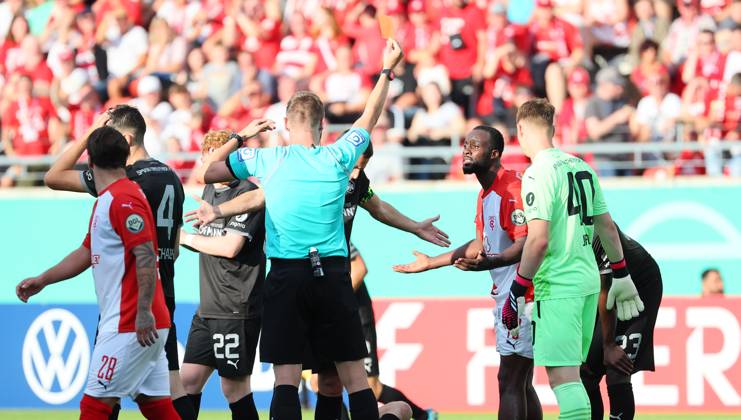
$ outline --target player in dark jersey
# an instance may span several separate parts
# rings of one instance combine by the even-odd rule
[[[181,245],[200,253],[200,304],[192,322],[185,351],[184,363],[181,370],[182,381],[198,415],[202,390],[215,368],[221,378],[221,387],[232,414],[232,418],[246,420],[257,420],[258,416],[250,386],[250,376],[254,365],[260,328],[262,304],[262,289],[265,276],[266,257],[263,249],[265,238],[265,210],[217,219],[210,223],[200,225],[196,235],[182,230],[180,234]],[[229,183],[205,186],[202,199],[214,206],[259,187],[249,181],[236,180]],[[228,141],[230,133],[225,131],[211,131],[203,139],[202,149],[204,158]]]
[[[346,239],[349,243],[354,219],[358,206],[364,208],[377,220],[392,227],[414,234],[424,240],[440,246],[449,246],[448,236],[433,225],[439,216],[417,222],[404,215],[388,203],[380,199],[370,187],[370,183],[363,170],[372,154],[370,149],[359,159],[350,177],[345,197],[344,216]],[[359,282],[355,292],[364,333],[368,346],[371,350],[365,366],[369,376],[369,384],[377,400],[383,403],[401,401],[410,405],[414,419],[428,419],[428,412],[411,402],[401,391],[380,382],[376,346],[375,322],[371,300],[364,282]],[[319,389],[315,419],[337,419],[342,406],[342,386],[332,363],[319,360],[315,357],[303,365],[319,373]],[[186,222],[194,221],[198,224],[209,223],[216,218],[253,211],[264,206],[264,196],[260,190],[243,194],[228,202],[215,206],[201,200],[199,209],[186,213]],[[232,149],[222,148],[226,154],[235,150],[239,143],[235,140],[231,142]]]
[[[144,118],[136,108],[126,105],[120,105],[109,110],[96,120],[91,130],[104,125],[112,127],[124,135],[131,149],[126,168],[127,176],[141,187],[152,210],[156,225],[159,260],[159,270],[166,302],[173,322],[165,347],[170,375],[171,397],[178,412],[183,419],[195,419],[195,414],[192,405],[185,392],[180,379],[176,331],[174,320],[175,301],[174,294],[174,264],[178,254],[178,235],[182,222],[183,188],[179,178],[167,165],[150,157],[144,145],[146,126]],[[45,176],[44,180],[47,186],[53,189],[88,193],[97,197],[93,175],[91,170],[80,171],[73,169],[87,146],[87,135],[83,140],[79,140],[71,145],[52,166]]]
[[[615,311],[607,311],[606,304],[612,279],[610,264],[598,236],[593,240],[593,249],[600,272],[601,288],[598,310],[598,318],[586,362],[581,369],[581,377],[590,399],[592,420],[603,419],[604,411],[599,385],[602,377],[606,376],[607,387],[610,404],[610,419],[633,420],[635,413],[635,404],[630,375],[640,371],[654,371],[653,331],[663,291],[661,274],[657,263],[647,251],[637,242],[625,234],[617,228],[626,262],[634,283],[646,309],[636,318],[626,321],[616,321]]]

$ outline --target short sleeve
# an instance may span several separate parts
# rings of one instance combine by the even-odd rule
[[[597,108],[597,104],[594,99],[595,98],[591,98],[587,103],[584,113],[584,117],[585,119],[590,118],[600,118],[600,116]]]
[[[124,245],[125,250],[128,251],[137,246],[144,243],[155,240],[154,234],[155,230],[155,226],[149,226],[151,222],[151,216],[143,198],[138,198],[131,195],[124,195],[122,196],[113,198],[109,212],[110,219],[114,230],[120,237]]]
[[[355,246],[351,243],[349,243],[349,259],[352,260],[360,256],[359,252]]]
[[[527,222],[538,219],[550,221],[552,212],[553,200],[553,191],[550,184],[550,181],[545,174],[539,173],[539,171],[535,170],[536,166],[532,166],[526,170],[522,183],[521,197]]]
[[[600,215],[608,212],[608,208],[601,188],[599,180],[594,172],[590,167],[590,170],[594,183],[593,215]]]
[[[80,180],[81,184],[90,195],[94,197],[98,197],[97,191],[95,185],[93,171],[90,169],[80,172]]]
[[[360,156],[364,153],[370,142],[370,134],[364,128],[353,128],[347,132],[334,143],[326,147],[330,152],[334,154],[335,158],[345,171],[351,172]]]
[[[254,176],[259,179],[265,177],[267,173],[276,163],[276,157],[283,148],[268,148],[266,149],[245,147],[231,153],[226,162],[228,168],[233,176],[237,179],[244,180]]]
[[[521,191],[521,182],[511,182],[502,199],[502,204],[500,208],[500,223],[502,228],[512,241],[527,236],[527,222],[522,204]]]
[[[564,22],[565,27],[566,25],[567,30],[566,32],[567,42],[570,52],[572,52],[575,50],[583,48],[583,41],[580,33],[578,29],[573,25],[567,22]]]
[[[90,233],[88,232],[85,237],[82,243],[82,246],[88,249],[91,249],[91,244]]]
[[[359,199],[359,204],[363,205],[369,201],[375,194],[373,190],[370,186],[370,182],[365,173],[362,170],[355,183],[356,189],[358,189]]]

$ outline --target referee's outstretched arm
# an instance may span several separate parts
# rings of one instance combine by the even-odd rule
[[[396,40],[389,38],[384,49],[382,61],[383,65],[383,71],[376,84],[370,94],[365,108],[361,116],[353,125],[354,128],[364,128],[369,134],[375,126],[383,110],[388,91],[389,83],[393,78],[393,70],[403,57],[403,53],[399,44]],[[371,147],[370,142],[368,147]]]

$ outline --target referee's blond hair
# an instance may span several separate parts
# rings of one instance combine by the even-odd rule
[[[307,125],[312,129],[320,129],[324,116],[324,106],[320,98],[314,93],[307,91],[298,91],[290,99],[287,104],[286,116],[288,120],[299,125]]]

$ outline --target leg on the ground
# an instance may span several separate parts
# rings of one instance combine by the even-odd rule
[[[336,367],[341,381],[349,395],[350,411],[352,420],[378,420],[378,409],[377,402],[369,386],[367,379],[367,374],[364,367],[364,360],[360,359],[355,361],[343,362],[336,362]]]
[[[606,377],[608,394],[610,406],[610,418],[625,420],[633,420],[635,413],[635,401],[631,381],[631,377],[612,370],[608,368]]]
[[[298,387],[301,377],[301,364],[275,364],[273,368],[275,376],[275,386],[270,409],[270,418],[278,420],[294,420],[301,419],[301,409],[298,394]]]
[[[501,356],[501,361],[498,373],[498,379],[500,400],[498,417],[504,419],[523,420],[527,419],[526,387],[528,368],[532,368],[533,360],[516,354]]]
[[[396,401],[386,404],[379,408],[379,412],[380,420],[410,420],[412,417],[412,409],[407,403]]]
[[[533,385],[533,378],[534,366],[530,366],[528,374],[528,378],[526,382],[527,415],[527,420],[543,420],[543,413],[541,404],[538,396]]]
[[[342,414],[342,384],[337,373],[336,369],[332,368],[320,372],[317,376],[317,386],[318,390],[315,411],[315,420],[335,420],[341,418]]]
[[[397,389],[381,383],[378,377],[368,377],[369,384],[374,391],[378,401],[385,404],[397,401],[403,402],[409,405],[409,406],[412,411],[412,417],[416,420],[424,420],[428,418],[428,414],[426,410],[412,402],[404,393]],[[379,392],[375,391],[380,388]]]
[[[112,413],[114,406],[119,405],[120,409],[119,400],[116,398],[97,398],[84,394],[80,402],[80,420],[107,420]]]
[[[197,419],[197,415],[191,399],[186,392],[180,374],[179,370],[171,370],[169,374],[170,389],[172,402],[175,408],[182,420],[193,420]]]
[[[179,376],[182,382],[182,386],[193,408],[195,418],[197,418],[200,410],[201,393],[205,385],[214,369],[212,367],[204,365],[192,363],[183,363]]]
[[[591,409],[591,416],[592,420],[602,420],[604,415],[604,408],[601,393],[599,386],[601,379],[601,375],[596,375],[590,370],[586,366],[582,366],[581,373],[582,382],[585,388],[590,401]]]
[[[591,416],[590,403],[589,398],[579,376],[579,366],[546,367],[550,385],[556,397],[560,409],[559,420],[590,420]]]
[[[169,396],[160,396],[152,397],[144,395],[140,395],[135,399],[143,416],[149,420],[178,420],[182,418],[176,410]]]
[[[239,419],[242,420],[258,420],[258,414],[251,391],[250,382],[250,375],[233,378],[221,377],[221,385],[223,394],[229,404],[233,420]]]

